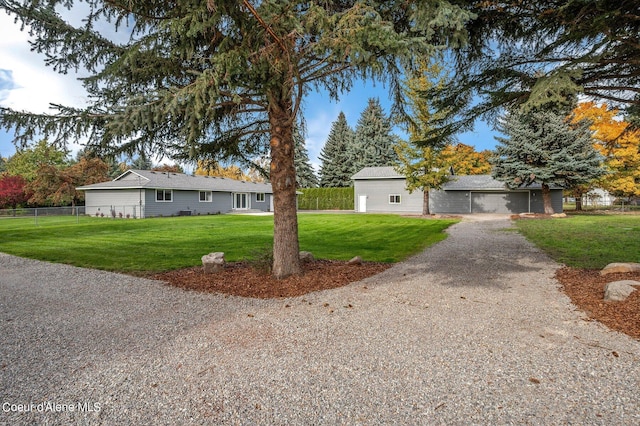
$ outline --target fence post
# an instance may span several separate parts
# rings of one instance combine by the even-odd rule
[[[34,210],[35,226],[39,225],[38,224],[38,210],[36,207]]]

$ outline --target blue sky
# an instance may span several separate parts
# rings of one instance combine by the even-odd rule
[[[80,107],[84,102],[84,93],[76,75],[60,75],[45,67],[41,56],[29,50],[27,34],[19,30],[13,19],[5,14],[0,14],[0,25],[3,29],[3,35],[0,41],[0,105],[6,107],[34,112],[46,112],[51,102]],[[342,96],[339,102],[331,101],[326,93],[310,93],[305,100],[303,111],[307,126],[307,134],[306,143],[311,161],[317,169],[319,165],[318,156],[326,140],[332,124],[337,118],[340,111],[345,113],[348,122],[354,129],[360,115],[367,105],[368,99],[376,96],[387,113],[389,113],[390,101],[387,89],[381,83],[362,82],[355,85],[349,93]],[[476,150],[491,149],[495,147],[494,131],[483,122],[478,122],[474,131],[458,135],[458,140],[463,143],[475,146]],[[0,130],[0,155],[5,158],[16,152],[12,143],[13,135]],[[73,153],[80,146],[70,146]]]

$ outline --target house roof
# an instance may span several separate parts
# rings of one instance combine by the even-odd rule
[[[522,190],[535,189],[541,189],[541,184],[536,182],[532,184],[510,189],[505,183],[494,178],[490,175],[456,175],[442,186],[442,190],[471,190],[475,191],[479,190],[494,191]],[[552,184],[549,189],[561,189],[561,187]]]
[[[78,187],[79,190],[136,189],[160,189],[191,190],[223,192],[231,192],[272,193],[272,188],[270,184],[241,181],[227,178],[204,176],[195,176],[179,173],[143,170],[129,170],[116,178],[112,181]]]
[[[489,191],[506,191],[510,190],[504,182],[495,179],[490,175],[453,175],[451,179],[442,186],[442,190],[455,191],[476,191],[480,190]],[[352,177],[353,180],[397,179],[405,179],[405,176],[397,173],[394,167],[389,166],[385,167],[366,167],[361,170]],[[521,189],[541,189],[540,183],[534,183],[530,185],[521,187]],[[551,184],[551,189],[562,189],[559,187]]]
[[[451,180],[442,185],[442,189],[445,190],[508,190],[508,189],[504,182],[499,181],[493,178],[489,175],[461,175],[457,176],[453,176]]]
[[[361,170],[351,177],[352,180],[370,179],[379,179],[383,178],[392,179],[404,179],[405,177],[397,172],[394,167],[390,166],[384,167],[366,167]]]

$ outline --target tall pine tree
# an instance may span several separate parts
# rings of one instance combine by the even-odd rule
[[[353,143],[354,137],[354,132],[348,124],[344,113],[340,112],[337,120],[333,123],[326,143],[319,156],[322,163],[320,172],[321,176],[320,183],[320,187],[348,187],[353,185],[351,178],[352,174],[352,169],[349,163],[348,150]]]
[[[349,157],[352,175],[356,173],[365,167],[390,166],[397,164],[398,158],[394,148],[398,142],[398,137],[392,134],[392,128],[390,119],[386,116],[377,98],[370,98],[367,106],[360,116],[355,130],[354,141],[349,152]]]
[[[508,137],[495,137],[499,141],[494,159],[493,177],[504,182],[513,189],[537,183],[541,184],[545,213],[550,214],[554,213],[551,201],[550,186],[554,185],[567,189],[593,180],[601,176],[605,171],[601,165],[603,158],[594,148],[588,123],[583,121],[572,125],[563,113],[554,108],[526,112],[521,109],[512,112],[499,124],[498,129]]]
[[[388,82],[394,103],[403,104],[403,95],[397,90],[404,68],[414,69],[416,58],[432,55],[446,43],[454,46],[466,43],[465,23],[474,16],[450,0],[418,2],[394,1],[334,1],[178,0],[169,2],[117,0],[2,0],[0,6],[29,30],[33,50],[42,53],[48,66],[61,73],[82,69],[86,77],[82,79],[89,105],[80,109],[56,104],[50,115],[0,108],[0,125],[16,132],[17,143],[30,143],[36,133],[62,144],[89,138],[97,153],[144,152],[175,159],[248,159],[270,152],[270,178],[273,189],[274,215],[273,274],[277,279],[302,272],[299,254],[293,131],[305,95],[311,90],[325,90],[334,99],[349,91],[356,80],[367,78]],[[73,8],[75,26],[59,13]],[[120,30],[124,37],[113,33]]]
[[[294,161],[296,172],[296,184],[298,188],[312,188],[318,186],[318,179],[311,164],[306,146],[304,137],[298,126],[295,126],[293,135],[295,146],[295,156]]]

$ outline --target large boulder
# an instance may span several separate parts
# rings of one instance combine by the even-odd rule
[[[632,280],[622,280],[608,283],[605,287],[605,292],[604,301],[622,301],[626,300],[631,293],[636,290],[635,286],[640,286],[640,282]]]
[[[206,255],[202,256],[202,261],[205,274],[206,273],[212,273],[217,272],[223,269],[225,265],[224,252],[213,252]]]
[[[601,270],[600,274],[603,275],[614,273],[640,272],[640,263],[610,263]]]

